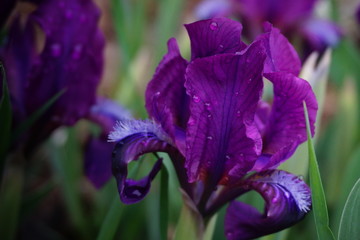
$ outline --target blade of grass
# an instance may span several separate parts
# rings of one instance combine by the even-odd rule
[[[7,162],[6,169],[3,179],[0,192],[0,239],[5,240],[11,240],[15,239],[19,220],[19,209],[20,211],[22,193],[24,182],[24,170],[22,164],[23,160],[21,154],[16,154],[9,158],[9,161]]]
[[[160,190],[160,202],[159,200],[160,208],[159,206],[160,212],[160,231],[161,239],[163,240],[167,240],[168,219],[168,213],[169,215],[168,206],[169,208],[168,199],[169,175],[167,170],[165,166],[164,165],[161,171]]]
[[[119,198],[117,191],[115,191],[114,198],[109,209],[101,226],[99,233],[97,237],[97,240],[111,240],[115,239],[115,235],[116,233],[121,219],[124,206],[120,201]],[[139,170],[139,169],[141,162],[140,160],[135,162],[134,161],[134,165],[132,169],[130,170],[129,175],[130,178],[136,175],[136,174]]]
[[[322,184],[318,165],[313,144],[311,136],[310,125],[306,104],[304,101],[304,111],[306,120],[306,124],[308,140],[309,162],[309,171],[310,187],[312,190],[312,197],[313,211],[317,234],[319,240],[331,240],[331,239],[335,240],[334,236],[329,226],[329,220],[328,213],[324,191]]]
[[[357,239],[360,235],[360,229],[358,225],[360,221],[360,179],[358,179],[350,193],[345,205],[341,218],[339,231],[338,240],[344,240]]]
[[[116,193],[108,212],[102,225],[99,234],[97,238],[97,240],[110,240],[114,239],[121,218],[123,207],[123,205],[119,200],[118,194]]]
[[[5,70],[2,64],[3,63],[0,63],[0,67],[2,83],[2,93],[0,101],[0,133],[1,131],[0,138],[0,179],[2,179],[2,174],[4,169],[5,161],[5,156],[8,149],[10,145],[11,127],[12,119],[12,112],[11,107],[10,96],[7,84]]]

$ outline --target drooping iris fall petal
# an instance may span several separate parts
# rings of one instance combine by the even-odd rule
[[[225,218],[225,233],[228,240],[241,240],[252,239],[279,231],[283,229],[291,226],[301,220],[310,209],[311,203],[311,193],[309,187],[298,177],[284,171],[276,170],[271,170],[255,174],[244,182],[245,188],[255,190],[264,198],[265,202],[264,213],[260,213],[257,209],[247,204],[236,201],[231,202],[227,210]]]

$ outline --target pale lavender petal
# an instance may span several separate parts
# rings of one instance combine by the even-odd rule
[[[167,142],[168,139],[160,126],[147,121],[126,120],[118,123],[114,130],[109,136],[110,141],[116,142],[112,157],[112,170],[117,182],[119,192],[121,201],[127,204],[132,204],[141,201],[147,194],[150,188],[151,182],[161,167],[161,159],[158,160],[149,174],[140,180],[128,179],[127,176],[127,165],[131,162],[137,160],[141,155],[152,152],[158,152],[177,153],[178,151],[173,147],[171,143]]]
[[[318,108],[316,98],[308,82],[291,74],[279,73],[271,73],[263,75],[273,83],[274,89],[274,101],[263,140],[263,148],[262,152],[268,157],[255,165],[254,170],[263,170],[275,166],[290,157],[294,152],[299,144],[303,142],[307,139],[303,102],[305,102],[307,106],[310,120],[310,124],[312,135],[314,134],[317,109]]]
[[[322,52],[328,47],[332,47],[336,46],[339,42],[342,36],[342,32],[339,26],[334,23],[333,22],[321,19],[308,19],[301,27],[301,32],[308,46],[312,51],[314,50]]]
[[[244,187],[255,190],[261,194],[265,201],[265,206],[263,214],[253,207],[249,205],[236,201],[231,202],[227,210],[225,218],[225,233],[228,240],[252,239],[279,231],[289,227],[300,221],[311,208],[311,193],[309,187],[298,177],[284,171],[275,170],[258,173],[252,176],[244,183]]]
[[[203,0],[203,1],[199,3],[195,10],[195,15],[196,15],[198,19],[202,20],[217,17],[226,17],[230,15],[232,10],[231,7],[231,1],[227,0]]]
[[[223,185],[229,181],[241,178],[253,165],[261,147],[260,135],[254,124],[254,116],[262,91],[263,83],[261,75],[264,61],[266,56],[261,44],[257,42],[249,47],[243,54],[223,54],[206,58],[198,59],[192,62],[187,69],[185,86],[191,99],[190,108],[191,115],[188,123],[186,143],[186,166],[190,183],[199,180],[207,180],[212,185],[217,184],[220,180]]]
[[[188,97],[186,94],[184,86],[185,78],[185,70],[187,66],[187,61],[181,57],[175,38],[168,41],[168,53],[165,55],[157,68],[152,80],[148,84],[146,92],[146,108],[150,117],[157,121],[170,136],[180,149],[181,147],[181,141],[184,141],[184,131],[189,114],[188,105]]]
[[[32,29],[34,25],[37,25],[44,31],[46,39],[44,49],[35,61],[29,74],[29,84],[26,92],[27,94],[26,98],[32,100],[25,103],[30,112],[35,111],[52,97],[62,90],[67,90],[55,104],[51,109],[52,119],[60,124],[71,125],[88,113],[90,106],[94,104],[96,99],[96,89],[101,77],[103,62],[102,52],[104,45],[104,39],[97,26],[99,15],[99,10],[92,1],[54,0],[40,2],[38,9],[29,16],[28,26]]]
[[[268,22],[265,26],[267,33],[261,35],[256,39],[263,42],[266,49],[267,54],[267,58],[265,64],[264,73],[277,72],[281,71],[284,72],[292,73],[297,76],[301,69],[301,62],[299,57],[296,51],[286,38],[280,33],[279,29],[272,27]]]
[[[106,139],[98,138],[100,139],[94,138],[90,138],[87,143],[84,154],[84,160],[85,174],[87,177],[96,188],[100,188],[110,179],[112,175],[111,166],[111,162],[112,152],[115,145],[114,143],[107,142]]]
[[[192,60],[198,58],[210,56],[222,53],[235,53],[243,50],[246,46],[240,39],[241,36],[242,26],[239,22],[226,18],[212,18],[214,19],[204,20],[189,24],[184,24],[187,30],[190,38],[191,44],[191,56]]]
[[[120,104],[112,100],[98,96],[96,104],[92,106],[88,115],[87,119],[97,124],[101,127],[102,131],[106,136],[110,133],[117,121],[128,120],[132,119],[131,113]]]

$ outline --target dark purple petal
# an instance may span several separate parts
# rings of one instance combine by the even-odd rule
[[[241,37],[242,25],[238,22],[230,19],[224,18],[212,18],[214,19],[204,20],[189,24],[184,24],[187,30],[190,38],[191,44],[191,59],[201,58],[218,54],[223,53],[235,53],[242,50],[247,46],[241,41]]]
[[[267,58],[265,64],[264,73],[279,72],[279,71],[292,73],[297,76],[301,69],[301,62],[297,53],[293,46],[289,42],[280,32],[278,28],[273,28],[268,22],[265,26],[267,33],[261,35],[257,39],[263,42],[266,49],[267,54]]]
[[[275,166],[290,157],[294,152],[299,144],[303,142],[307,139],[303,102],[306,102],[308,110],[312,135],[314,134],[317,109],[317,103],[316,98],[308,82],[291,74],[279,73],[271,73],[263,75],[273,83],[274,89],[274,100],[263,140],[263,159],[255,165],[254,170],[263,170]]]
[[[223,185],[229,180],[241,178],[253,165],[261,147],[260,135],[254,124],[254,116],[262,91],[263,83],[261,75],[264,61],[266,56],[261,44],[257,42],[249,47],[243,54],[224,54],[195,60],[187,67],[185,88],[191,98],[190,109],[191,115],[188,123],[186,143],[186,166],[190,183],[200,179],[207,179],[212,185],[217,183],[223,176]]]
[[[313,9],[316,0],[253,0],[235,0],[239,5],[238,10],[238,14],[248,22],[254,22],[260,25],[264,22],[268,21],[275,25],[275,26],[283,29],[293,25],[309,16]]]
[[[184,86],[185,78],[185,70],[187,66],[187,61],[181,57],[175,38],[168,41],[168,53],[163,58],[156,70],[154,77],[148,84],[146,92],[146,108],[151,118],[157,121],[176,143],[180,149],[182,147],[180,142],[183,141],[184,135],[184,131],[189,114],[188,105],[188,97],[186,94]]]
[[[328,47],[333,47],[337,45],[340,40],[342,36],[342,32],[339,26],[334,23],[330,21],[319,19],[309,19],[302,25],[301,29],[301,33],[302,33],[307,45],[311,48],[312,51],[316,50],[322,52]]]
[[[110,143],[103,139],[91,138],[88,142],[86,146],[84,157],[85,161],[85,174],[87,177],[96,188],[100,188],[110,179],[112,175],[111,168],[111,154],[113,149],[115,145],[114,143]]]
[[[112,170],[117,182],[119,192],[121,201],[127,204],[132,204],[141,201],[147,194],[150,188],[151,182],[161,167],[161,159],[158,160],[149,174],[145,177],[139,180],[129,179],[127,177],[127,166],[130,162],[135,161],[143,154],[153,152],[178,152],[169,142],[169,138],[162,131],[161,127],[148,121],[127,120],[118,123],[114,130],[109,136],[109,140],[117,142],[113,152],[112,163]]]
[[[26,93],[26,106],[29,112],[33,112],[57,93],[65,89],[66,93],[58,100],[52,110],[52,119],[60,124],[71,125],[75,123],[79,118],[84,117],[95,102],[96,89],[99,82],[102,71],[103,61],[102,51],[104,46],[104,39],[97,26],[99,15],[99,11],[92,1],[54,0],[42,2],[34,13],[30,15],[27,27],[32,28],[37,25],[45,32],[45,45],[43,50],[33,64],[29,77],[29,84]]]
[[[360,5],[359,5],[356,11],[356,18],[359,25],[360,23]]]
[[[20,22],[20,18],[15,18],[9,29],[9,34],[4,48],[0,49],[0,59],[3,63],[5,67],[7,75],[7,80],[11,98],[13,115],[15,126],[19,122],[23,121],[27,115],[27,110],[24,105],[26,101],[25,96],[26,87],[29,83],[27,77],[33,63],[35,54],[33,37],[34,38],[33,30],[27,27],[23,30]]]
[[[298,177],[284,171],[275,170],[259,173],[254,175],[249,178],[244,185],[248,188],[259,192],[265,201],[265,207],[263,215],[252,206],[236,201],[231,202],[227,210],[225,221],[225,232],[228,240],[252,239],[273,233],[289,227],[301,220],[310,209],[311,205],[311,193],[309,187]]]

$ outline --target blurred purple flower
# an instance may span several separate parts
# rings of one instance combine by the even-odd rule
[[[45,138],[52,130],[61,125],[71,125],[88,114],[90,108],[96,101],[96,89],[99,83],[102,72],[104,39],[98,28],[99,11],[92,1],[78,0],[51,0],[40,2],[36,10],[30,14],[24,26],[20,22],[20,17],[17,17],[11,25],[5,46],[0,51],[0,58],[4,63],[8,73],[8,81],[14,113],[15,125],[28,117],[48,101],[56,94],[65,89],[65,92],[46,113],[38,124],[40,131],[36,130],[36,137]],[[44,41],[39,40],[39,29],[44,33]]]
[[[303,0],[301,1],[295,0],[211,0],[206,0],[201,3],[197,9],[197,16],[201,19],[217,16],[227,16],[234,15],[240,19],[244,26],[244,34],[250,41],[262,32],[264,22],[269,22],[281,30],[290,39],[295,36],[300,36],[305,46],[305,55],[312,51],[323,51],[328,47],[334,47],[339,41],[342,34],[339,26],[332,22],[315,18],[313,12],[317,0]],[[217,2],[220,7],[221,11],[216,11],[211,3]]]
[[[304,80],[297,77],[301,66],[300,61],[294,49],[280,32],[269,24],[266,27],[267,32],[259,36],[253,43],[248,46],[240,40],[242,25],[235,21],[224,18],[216,18],[185,25],[191,41],[191,58],[190,63],[181,57],[175,38],[168,41],[168,53],[164,56],[147,88],[146,95],[146,107],[152,121],[127,120],[119,123],[108,139],[117,143],[113,153],[113,172],[117,180],[120,197],[124,203],[131,204],[142,200],[149,191],[151,182],[161,167],[161,158],[154,166],[149,175],[140,180],[127,179],[127,165],[145,153],[154,152],[164,152],[168,153],[175,167],[181,186],[204,218],[209,217],[225,204],[230,202],[225,222],[226,235],[228,239],[249,239],[272,233],[291,226],[304,217],[311,207],[310,190],[301,179],[287,172],[274,169],[293,154],[298,145],[307,139],[303,104],[304,100],[308,106],[312,133],[314,133],[314,125],[317,109],[316,98],[309,84]],[[251,190],[258,191],[267,203],[263,215],[250,206],[235,200],[239,195]],[[261,100],[264,77],[271,81],[274,89],[274,98],[272,106]]]
[[[85,148],[84,160],[85,164],[85,174],[91,182],[96,188],[100,188],[112,177],[111,166],[111,154],[112,150],[115,146],[115,144],[107,141],[109,133],[113,130],[113,127],[117,122],[127,120],[132,118],[131,114],[124,108],[122,106],[111,100],[99,97],[96,104],[92,106],[87,119],[95,123],[101,128],[101,134],[97,137],[90,137],[87,142]]]
[[[360,24],[360,5],[359,5],[356,11],[356,18],[358,23]]]

